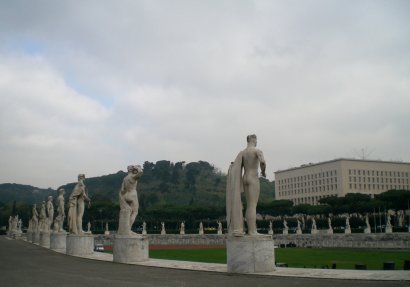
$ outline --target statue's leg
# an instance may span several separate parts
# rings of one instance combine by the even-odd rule
[[[83,231],[82,224],[82,220],[84,212],[84,201],[79,200],[77,203],[77,213],[76,220],[78,233],[82,233]]]
[[[132,210],[130,217],[130,226],[132,229],[132,226],[138,214],[139,204],[137,196],[136,195],[132,202],[130,202],[130,206]]]
[[[246,220],[247,220],[248,232],[249,235],[256,235],[257,233],[256,218],[256,209],[260,191],[259,180],[260,179],[256,179],[258,180],[257,182],[253,181],[249,182],[249,184],[245,186],[245,194],[247,199]]]

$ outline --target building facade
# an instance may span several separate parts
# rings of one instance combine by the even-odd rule
[[[280,170],[275,172],[275,197],[279,200],[284,199],[293,201],[294,205],[301,204],[307,204],[316,205],[321,198],[332,196],[342,197],[349,193],[361,193],[373,195],[394,189],[399,190],[403,189],[410,190],[410,163],[398,162],[392,162],[372,160],[366,160],[346,159],[342,158],[313,164],[311,163],[298,167],[285,170]]]

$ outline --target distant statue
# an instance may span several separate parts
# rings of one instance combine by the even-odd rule
[[[405,226],[404,225],[404,211],[402,210],[398,210],[400,211],[397,211],[398,222],[398,226],[401,227]]]
[[[217,222],[218,224],[217,234],[219,235],[223,234],[223,232],[222,223],[219,221]]]
[[[285,230],[288,230],[288,227],[286,219],[283,220],[283,225]]]
[[[46,203],[43,201],[41,206],[39,218],[39,229],[42,233],[43,232],[47,231],[47,222],[46,207]]]
[[[65,202],[64,198],[65,190],[62,188],[61,187],[58,191],[58,196],[56,201],[57,209],[57,215],[54,221],[54,225],[53,227],[54,232],[64,232],[63,225],[65,217]]]
[[[306,229],[305,220],[303,215],[301,218],[302,227],[301,225],[301,227],[303,230]]]
[[[349,228],[350,230],[350,223],[348,215],[345,220],[345,226],[346,224],[345,228],[348,229]]]
[[[272,221],[270,221],[269,224],[269,229],[268,234],[272,235],[273,233],[273,228]]]
[[[19,219],[18,215],[17,215],[13,217],[12,220],[11,231],[12,233],[16,233],[18,230],[18,225]]]
[[[78,176],[78,182],[74,188],[69,198],[68,222],[69,229],[69,233],[74,234],[80,235],[84,233],[82,229],[82,221],[84,213],[85,203],[83,202],[88,201],[88,208],[91,204],[91,201],[87,194],[85,183],[84,185],[85,175],[80,173]]]
[[[142,225],[142,234],[145,235],[147,234],[146,226],[146,222],[144,221]]]
[[[369,221],[369,218],[367,214],[365,216],[365,222],[366,226],[364,230],[364,233],[371,233],[371,229]]]
[[[48,233],[51,229],[51,226],[53,222],[54,216],[54,207],[52,201],[52,196],[49,196],[48,199],[46,206],[47,214],[47,226],[46,226]]]
[[[12,230],[13,220],[13,217],[11,216],[9,216],[8,224],[8,228],[9,234]]]
[[[244,236],[243,219],[241,193],[244,192],[246,197],[247,205],[246,214],[245,214],[249,235],[257,235],[256,218],[256,209],[259,197],[260,187],[258,172],[258,166],[260,166],[262,176],[265,177],[265,172],[266,166],[262,151],[256,148],[257,143],[257,139],[256,135],[249,135],[247,138],[247,148],[238,154],[234,162],[230,165],[227,176],[226,199],[227,222],[229,234],[236,236]],[[242,176],[242,171],[244,172]]]
[[[128,173],[123,180],[119,196],[120,210],[118,234],[121,235],[132,235],[137,233],[132,232],[131,229],[138,214],[139,203],[137,193],[137,183],[138,179],[142,176],[143,170],[141,166],[137,165],[131,165],[127,167]]]
[[[333,234],[333,229],[331,223],[331,219],[332,218],[328,217],[328,227],[327,234]]]
[[[109,227],[108,222],[106,222],[105,229],[105,231],[109,231]]]
[[[36,204],[34,204],[32,210],[32,224],[33,232],[38,232],[39,230],[38,214]]]
[[[297,229],[299,229],[300,231],[301,227],[301,221],[300,223],[299,219],[297,219]]]
[[[85,233],[91,234],[91,225],[90,220],[87,224],[87,232]]]
[[[313,230],[317,230],[317,227],[315,218],[312,218],[312,225],[311,229]]]
[[[165,223],[163,222],[161,222],[161,235],[165,235],[166,233],[165,227]]]
[[[183,221],[182,221],[180,225],[180,233],[181,235],[185,234],[185,225]]]
[[[203,235],[204,233],[203,227],[203,223],[201,222],[200,221],[199,228],[199,235]]]
[[[22,221],[23,220],[19,219],[17,225],[17,232],[22,233]]]
[[[390,214],[387,214],[386,223],[386,227],[392,227],[391,222],[391,218]]]

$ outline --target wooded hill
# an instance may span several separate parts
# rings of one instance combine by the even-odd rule
[[[143,165],[144,173],[138,183],[137,187],[140,206],[140,214],[159,216],[162,211],[175,209],[188,211],[194,209],[196,214],[200,208],[205,208],[207,213],[211,213],[216,216],[224,213],[225,201],[226,175],[207,162],[203,161],[187,163],[181,162],[173,163],[169,161],[163,160],[155,163],[146,161]],[[85,183],[93,204],[90,211],[86,213],[86,217],[97,218],[108,218],[113,219],[118,217],[118,194],[123,179],[126,175],[126,171],[119,171],[112,174],[90,178],[86,178]],[[0,184],[0,225],[4,225],[12,211],[13,201],[18,213],[26,223],[31,213],[31,207],[33,203],[41,204],[51,194],[55,199],[58,191],[51,189],[40,189],[29,185],[11,184]],[[261,189],[260,202],[272,201],[274,197],[274,182],[261,178]],[[66,202],[76,183],[74,182],[60,186],[66,190]],[[168,214],[163,214],[164,218]],[[210,217],[206,213],[204,216]]]

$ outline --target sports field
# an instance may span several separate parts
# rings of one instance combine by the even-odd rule
[[[335,262],[337,269],[355,269],[355,264],[361,263],[366,265],[368,270],[383,270],[383,262],[395,262],[395,269],[399,270],[403,270],[404,260],[410,260],[410,250],[402,251],[383,250],[328,248],[317,249],[305,248],[279,248],[275,250],[275,256],[276,262],[288,263],[288,267],[313,268],[331,268]],[[191,261],[217,263],[226,263],[226,248],[209,248],[205,249],[197,248],[195,249],[150,250],[149,256],[152,258]]]

